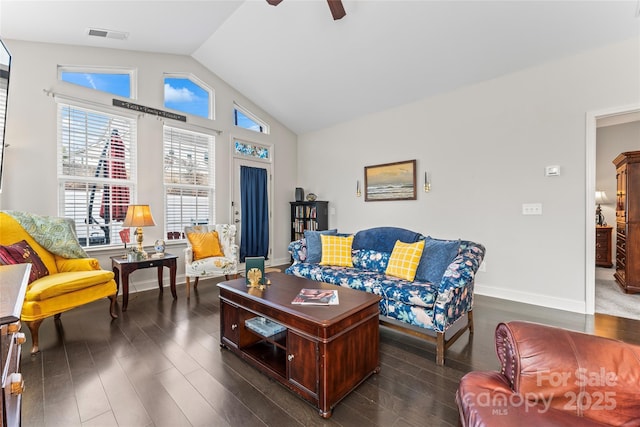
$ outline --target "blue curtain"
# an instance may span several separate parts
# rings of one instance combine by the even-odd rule
[[[240,176],[241,210],[241,231],[240,254],[240,261],[244,262],[246,257],[262,256],[266,259],[268,254],[269,240],[268,198],[267,187],[267,170],[260,168],[254,168],[241,165]]]

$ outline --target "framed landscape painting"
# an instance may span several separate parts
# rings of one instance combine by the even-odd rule
[[[365,166],[365,201],[407,200],[416,200],[416,160],[414,160],[369,166]]]

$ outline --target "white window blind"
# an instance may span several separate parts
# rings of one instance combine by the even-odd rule
[[[165,196],[165,223],[167,238],[172,239],[185,238],[182,234],[185,226],[200,224],[215,224],[214,171],[215,160],[214,155],[214,148],[215,138],[211,135],[165,126],[164,131],[164,174]]]
[[[128,206],[134,194],[136,178],[135,160],[136,122],[129,118],[60,103],[58,107],[58,151],[59,215],[75,219],[79,241],[84,247],[122,244],[119,233]]]

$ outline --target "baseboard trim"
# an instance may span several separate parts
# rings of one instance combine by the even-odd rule
[[[585,301],[567,299],[527,292],[517,291],[498,288],[476,283],[474,286],[474,292],[477,294],[496,298],[503,299],[550,308],[574,312],[582,314],[587,314]]]

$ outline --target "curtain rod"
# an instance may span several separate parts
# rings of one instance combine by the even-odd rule
[[[45,95],[54,98],[54,100],[71,101],[86,105],[104,108],[114,109],[114,105],[89,100],[68,95],[56,92],[52,90],[42,89]],[[222,131],[217,129],[201,126],[190,123],[183,123],[178,121],[174,122],[173,121],[168,123],[162,117],[144,113],[135,113],[136,117],[150,116],[155,118],[170,126],[179,127],[188,130],[198,130],[202,132],[216,133],[218,135],[222,134]]]

